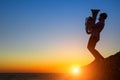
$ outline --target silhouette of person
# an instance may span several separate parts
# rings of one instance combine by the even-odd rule
[[[105,13],[101,13],[99,16],[99,21],[98,22],[93,24],[92,27],[92,31],[88,34],[92,34],[91,35],[89,39],[87,47],[90,52],[91,52],[95,59],[96,60],[103,60],[104,58],[95,48],[96,44],[100,39],[100,34],[104,27],[105,23],[105,19],[107,18],[107,14]]]

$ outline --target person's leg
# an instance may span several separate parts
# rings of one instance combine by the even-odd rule
[[[99,40],[95,37],[91,36],[89,40],[88,45],[87,47],[90,52],[91,52],[95,59],[104,59],[102,55],[100,55],[100,54],[95,48],[96,44],[98,41]]]

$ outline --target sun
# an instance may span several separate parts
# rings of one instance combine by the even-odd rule
[[[77,75],[79,75],[81,73],[81,69],[80,66],[73,66],[71,70],[72,74]]]
[[[78,74],[79,72],[79,68],[78,67],[74,67],[73,70],[73,71],[74,74]]]

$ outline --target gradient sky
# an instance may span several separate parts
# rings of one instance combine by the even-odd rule
[[[105,27],[101,34],[101,39],[97,45],[97,47],[96,47],[101,53],[104,57],[107,57],[114,54],[120,50],[120,35],[119,37],[120,31],[120,0],[0,0],[0,72],[15,72],[26,71],[30,72],[34,71],[47,72],[58,72],[63,71],[67,68],[73,65],[79,64],[81,66],[89,63],[94,60],[93,56],[90,53],[86,48],[89,37],[90,36],[85,33],[85,28],[84,24],[85,22],[85,18],[91,15],[90,9],[101,9],[100,14],[101,12],[105,12],[108,14],[108,18],[107,18]]]

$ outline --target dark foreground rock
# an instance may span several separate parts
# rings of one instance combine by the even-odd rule
[[[101,61],[94,61],[91,63],[83,67],[83,72],[80,78],[78,79],[81,80],[120,80],[120,52],[119,52],[114,55],[108,57]]]

